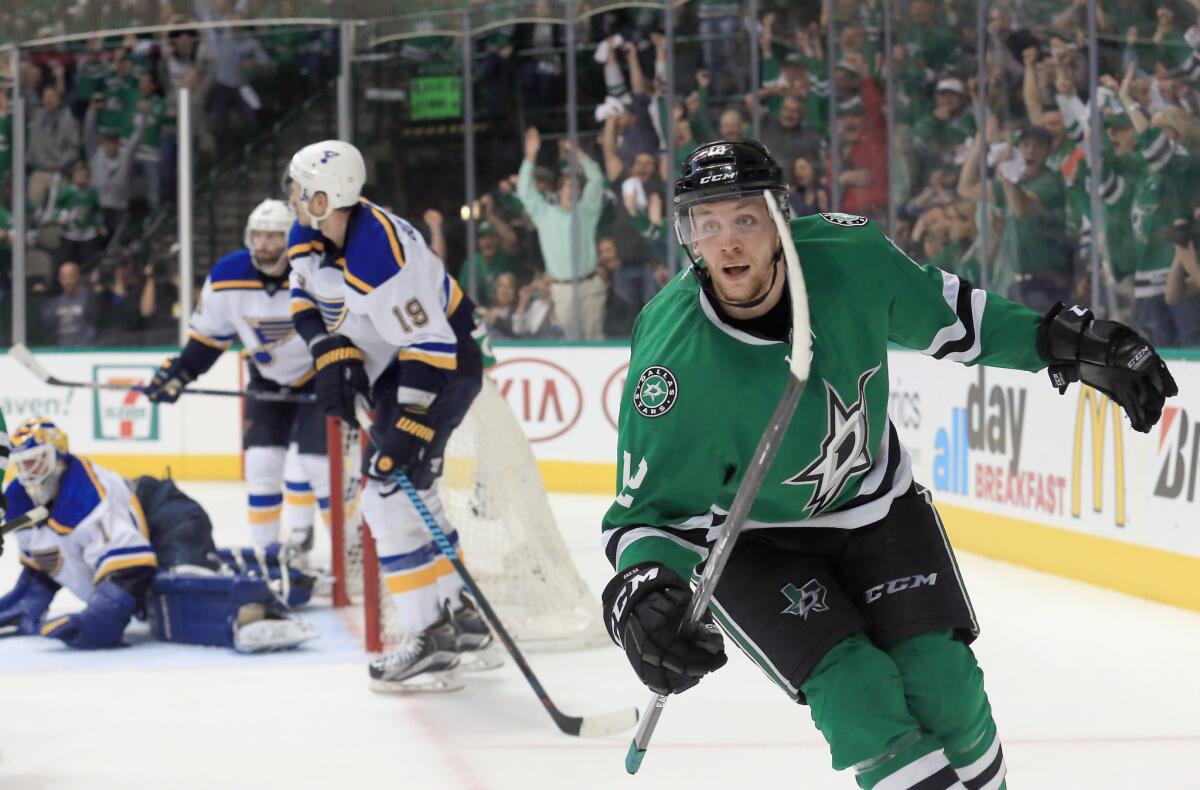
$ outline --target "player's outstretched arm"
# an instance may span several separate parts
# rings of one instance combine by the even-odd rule
[[[654,692],[661,695],[683,692],[696,685],[703,676],[723,666],[727,662],[721,634],[708,616],[698,628],[689,632],[682,627],[687,617],[692,594],[688,584],[670,568],[655,562],[643,562],[621,571],[609,582],[602,595],[605,623],[614,642],[625,651],[628,660],[641,681]]]
[[[1061,302],[1053,307],[1039,326],[1037,340],[1039,353],[1049,362],[1049,373],[1052,383],[1063,393],[1071,382],[1080,381],[1108,395],[1124,409],[1136,431],[1147,433],[1160,419],[1165,398],[1178,395],[1178,388],[1164,361],[1159,356],[1151,343],[1129,327],[1118,322],[1097,320],[1089,309],[1078,305],[1068,308]]]

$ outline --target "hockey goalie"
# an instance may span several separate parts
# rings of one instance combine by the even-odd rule
[[[289,610],[308,601],[315,578],[287,565],[287,553],[276,545],[265,550],[216,550],[210,522],[202,507],[168,481],[143,476],[131,484],[114,472],[69,452],[67,435],[50,419],[32,418],[22,423],[11,435],[14,478],[5,491],[9,518],[19,517],[37,506],[46,506],[50,516],[43,523],[15,532],[22,572],[13,590],[0,598],[0,627],[15,626],[19,634],[57,638],[71,648],[92,649],[119,646],[132,617],[148,617],[155,638],[170,642],[231,647],[243,653],[292,648],[316,636],[312,627]],[[46,613],[58,590],[64,586],[86,603],[84,610],[46,620]]]

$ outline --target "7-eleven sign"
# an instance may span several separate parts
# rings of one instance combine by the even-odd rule
[[[94,390],[93,395],[93,412],[94,438],[98,440],[138,440],[153,441],[158,439],[158,409],[138,391]],[[94,365],[92,379],[96,383],[131,386],[147,384],[152,378],[155,368],[151,366],[113,365]]]

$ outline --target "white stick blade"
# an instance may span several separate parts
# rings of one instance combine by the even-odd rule
[[[600,737],[617,734],[635,726],[638,719],[638,712],[635,707],[600,715],[583,717],[579,733],[580,737]]]
[[[36,358],[26,345],[18,343],[12,346],[9,350],[9,355],[33,375],[43,381],[47,381],[51,378],[51,374]]]
[[[795,244],[792,238],[790,228],[785,220],[773,194],[766,189],[763,194],[770,214],[779,233],[788,275],[788,286],[792,304],[793,330],[794,336],[792,346],[790,365],[792,373],[797,379],[806,380],[810,370],[812,354],[811,345],[811,334],[807,291]]]

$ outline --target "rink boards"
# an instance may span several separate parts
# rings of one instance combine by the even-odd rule
[[[890,355],[891,416],[911,454],[916,480],[933,490],[956,547],[1200,611],[1200,527],[1200,361],[1172,358],[1170,365],[1183,394],[1169,403],[1159,424],[1147,435],[1134,433],[1114,405],[1097,392],[1076,386],[1059,396],[1043,374],[965,367],[898,350]],[[233,398],[187,396],[171,407],[157,407],[129,393],[46,388],[6,356],[0,358],[0,374],[7,385],[0,403],[10,427],[29,416],[51,417],[69,432],[73,449],[127,475],[170,472],[181,479],[239,479],[241,402]],[[618,344],[550,345],[498,345],[498,364],[491,373],[529,437],[549,490],[613,494],[617,471],[616,422],[628,367],[628,349]],[[40,358],[61,379],[114,383],[145,383],[169,350],[50,352]],[[226,354],[202,381],[205,387],[237,389],[244,379],[235,354]]]

